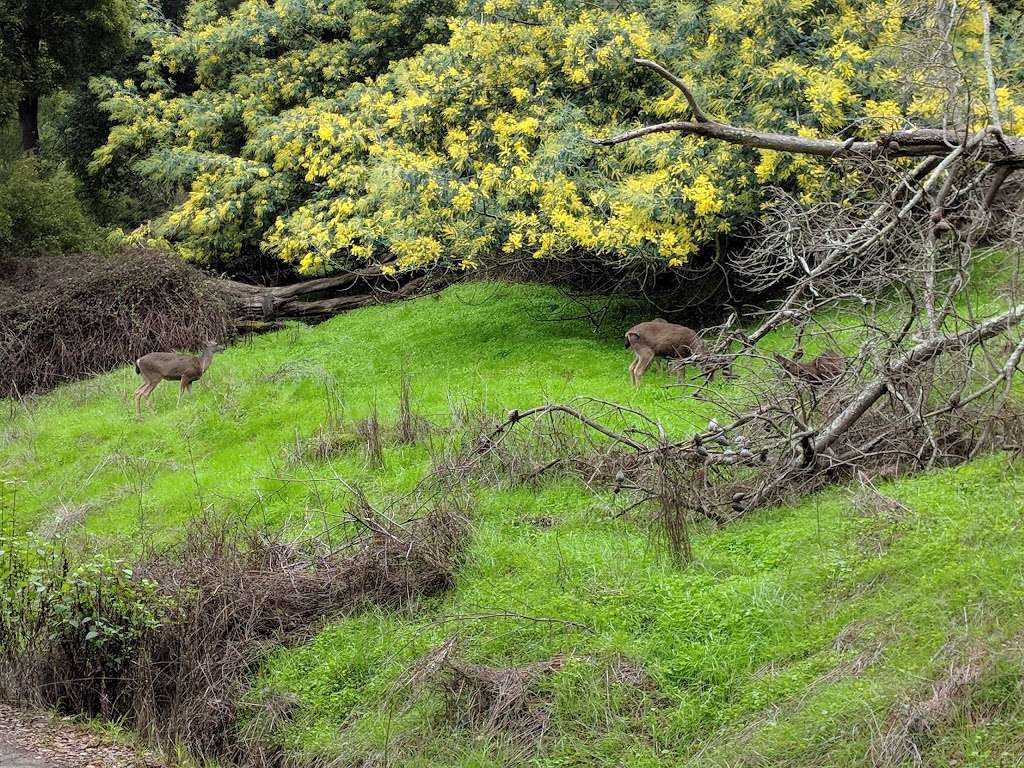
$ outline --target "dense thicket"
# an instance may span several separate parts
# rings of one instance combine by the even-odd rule
[[[462,268],[528,257],[573,259],[584,254],[610,265],[676,266],[712,246],[719,237],[758,216],[769,185],[784,185],[806,199],[825,195],[844,179],[824,161],[665,134],[613,150],[595,149],[586,138],[689,112],[681,94],[630,62],[634,55],[656,58],[687,77],[708,114],[734,124],[818,136],[876,136],[880,129],[939,124],[949,115],[966,124],[985,119],[968,108],[984,104],[979,9],[975,1],[938,13],[933,3],[891,3],[874,0],[637,0],[607,4],[564,0],[451,0],[447,3],[288,2],[192,0],[180,29],[155,20],[144,28],[154,48],[136,80],[99,84],[115,126],[93,167],[130,163],[153,181],[181,184],[184,199],[157,222],[157,231],[179,242],[184,254],[216,263],[255,253],[271,253],[307,272],[384,261],[399,269],[440,262]],[[1024,124],[1017,28],[1020,13],[1011,6],[994,5],[994,46],[1001,76],[999,99],[1008,132]],[[969,82],[950,83],[952,61]]]
[[[132,230],[142,222],[159,215],[173,200],[174,189],[147,181],[126,164],[110,164],[92,173],[89,168],[94,152],[106,143],[111,127],[109,116],[101,107],[98,95],[91,89],[87,78],[70,85],[57,101],[52,118],[42,121],[47,130],[44,134],[42,152],[63,161],[80,182],[79,196],[100,222]],[[130,50],[104,69],[92,73],[120,81],[133,77],[140,63],[153,53],[146,35],[134,35]],[[171,23],[180,23],[187,4],[186,0],[159,0],[159,13]]]
[[[222,300],[199,272],[171,255],[148,249],[135,249],[116,255],[79,254],[7,257],[0,251],[0,398],[25,394],[121,366],[152,350],[198,349],[209,338],[221,339],[225,335],[227,312]]]
[[[78,199],[76,179],[67,171],[30,156],[8,163],[0,163],[0,261],[15,254],[26,257],[55,252],[66,252],[94,248],[101,243],[102,235],[99,228],[89,217]]]

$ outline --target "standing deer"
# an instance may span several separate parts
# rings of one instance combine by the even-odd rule
[[[153,352],[138,358],[135,363],[135,371],[142,376],[144,383],[135,390],[134,395],[137,415],[141,415],[141,399],[148,399],[151,393],[162,380],[171,380],[180,381],[178,400],[179,405],[183,393],[191,393],[191,386],[194,381],[200,379],[209,366],[215,353],[224,350],[223,346],[213,341],[208,341],[201,356],[162,352]]]
[[[629,369],[633,386],[639,386],[639,379],[651,364],[655,357],[676,358],[685,358],[706,354],[706,349],[697,332],[687,327],[667,322],[661,318],[635,325],[625,333],[625,348],[633,350],[635,357]],[[705,375],[712,375],[717,367],[726,367],[726,376],[731,375],[730,365],[723,364],[705,370]]]
[[[828,350],[806,363],[790,359],[774,351],[773,358],[790,374],[813,385],[818,385],[834,381],[843,373],[846,363],[846,358],[834,350]]]

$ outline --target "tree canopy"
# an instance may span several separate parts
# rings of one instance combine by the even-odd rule
[[[38,98],[99,71],[117,58],[128,48],[136,5],[134,0],[6,0],[0,0],[0,19],[4,31],[0,44],[0,110],[10,113],[16,106],[21,127],[23,150],[33,150],[38,142]]]
[[[115,126],[93,164],[129,163],[151,180],[181,186],[181,202],[155,224],[190,258],[217,263],[248,252],[270,253],[310,274],[375,262],[397,271],[434,264],[460,269],[520,258],[596,257],[609,265],[672,268],[758,216],[773,185],[808,199],[827,194],[844,179],[827,160],[668,134],[610,149],[597,148],[588,140],[643,123],[685,117],[690,107],[680,92],[631,63],[634,56],[655,58],[686,77],[708,115],[735,125],[820,137],[876,137],[879,131],[954,121],[963,126],[985,125],[984,93],[980,16],[976,0],[961,4],[952,17],[936,13],[933,3],[892,3],[875,0],[637,0],[607,5],[571,0],[277,0],[191,0],[180,29],[151,12],[142,29],[154,48],[135,79],[96,83]],[[1024,129],[1024,74],[1011,65],[998,91],[1003,126],[1009,131]],[[1018,12],[994,5],[997,58],[1020,46],[1012,31]]]

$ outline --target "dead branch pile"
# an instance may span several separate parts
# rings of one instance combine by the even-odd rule
[[[905,701],[892,712],[884,728],[872,742],[869,756],[872,765],[881,768],[911,764],[917,767],[924,764],[923,754],[934,737],[935,731],[948,723],[969,698],[973,690],[988,667],[988,660],[976,654],[964,662],[950,665],[945,675],[933,682],[927,695],[917,700]]]
[[[116,368],[154,350],[197,349],[210,339],[223,339],[228,329],[228,312],[225,302],[200,273],[174,257],[152,249],[135,249],[113,256],[82,254],[26,258],[0,267],[0,398],[49,389],[62,383]]]
[[[460,658],[459,636],[453,636],[422,657],[410,668],[400,685],[417,693],[428,686],[441,691],[445,704],[444,720],[449,724],[474,731],[504,736],[514,753],[513,759],[524,758],[534,751],[548,727],[551,713],[551,703],[538,689],[538,684],[544,677],[560,669],[565,664],[565,656],[557,655],[545,660],[520,666],[504,667],[473,663]]]
[[[748,316],[745,330],[725,328],[710,354],[728,355],[747,370],[745,396],[724,398],[708,390],[722,417],[686,441],[636,439],[630,434],[596,430],[641,457],[659,455],[658,461],[636,464],[628,482],[645,497],[684,515],[727,520],[759,506],[839,480],[893,474],[956,463],[990,450],[1020,450],[1024,421],[1014,396],[1014,381],[1024,350],[1020,327],[1024,314],[1019,277],[1019,237],[1024,228],[1024,139],[1003,131],[996,92],[1000,73],[994,72],[985,14],[983,53],[988,99],[972,91],[971,80],[951,54],[950,33],[962,20],[956,7],[921,5],[921,13],[950,15],[906,55],[934,62],[934,87],[944,89],[946,108],[941,127],[906,128],[863,139],[854,124],[839,138],[813,138],[748,129],[715,120],[704,111],[688,85],[658,62],[636,59],[636,64],[656,73],[683,94],[689,117],[631,130],[593,143],[610,147],[656,133],[671,132],[745,146],[817,157],[831,183],[820,199],[810,201],[787,188],[774,191],[774,208],[753,228],[750,246],[730,256],[737,284],[753,292],[783,291],[783,299]],[[841,378],[827,382],[803,376],[779,386],[763,377],[768,356],[760,346],[770,333],[787,325],[798,328],[792,359],[802,356],[805,330],[819,346],[842,351],[848,365]],[[666,495],[666,462],[685,462],[688,489]],[[993,288],[990,264],[1006,273],[992,299],[980,300],[971,283],[982,277]],[[686,554],[685,525],[677,521],[665,529],[673,550]],[[790,372],[801,368],[791,360],[780,360]],[[646,476],[660,466],[660,479]]]
[[[680,563],[690,559],[689,524],[702,518],[724,523],[759,507],[819,489],[829,483],[892,477],[933,467],[952,466],[994,449],[1020,452],[1024,435],[1024,412],[1010,396],[1010,385],[1024,348],[1018,330],[1024,307],[1015,308],[983,323],[903,347],[910,326],[884,336],[886,344],[865,343],[863,355],[852,359],[842,375],[826,384],[795,382],[771,362],[748,355],[744,360],[750,396],[730,400],[706,394],[724,416],[685,440],[669,440],[660,424],[633,409],[590,398],[510,412],[503,422],[484,431],[443,467],[460,476],[472,474],[490,482],[523,483],[553,473],[574,476],[591,485],[623,493],[633,499],[620,514],[647,504],[653,511],[654,532]]]
[[[25,609],[27,621],[0,622],[0,639],[5,663],[0,664],[0,695],[70,712],[104,716],[126,722],[164,746],[186,745],[196,757],[260,765],[273,761],[258,738],[239,736],[239,705],[261,660],[272,647],[306,638],[327,619],[350,613],[369,603],[395,608],[447,588],[458,564],[466,523],[460,501],[451,496],[437,503],[426,515],[401,522],[371,512],[359,516],[364,530],[341,550],[328,549],[322,542],[294,545],[275,534],[207,520],[194,523],[181,543],[149,555],[134,569],[130,584],[154,584],[155,593],[148,599],[157,619],[122,633],[124,642],[94,648],[84,626],[69,627],[36,603]],[[125,599],[124,592],[110,594],[91,609],[93,622],[106,622],[115,629],[125,624],[118,607]],[[67,573],[76,570],[63,554],[49,572],[53,590],[63,589]]]

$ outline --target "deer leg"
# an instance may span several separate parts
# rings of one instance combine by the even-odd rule
[[[145,380],[141,385],[136,388],[133,393],[133,398],[135,403],[137,416],[141,415],[140,402],[140,398],[144,389],[146,385]]]
[[[654,352],[648,348],[638,352],[638,360],[635,369],[635,375],[634,382],[635,386],[639,386],[639,380],[650,365],[654,357]]]
[[[643,358],[643,351],[635,351],[635,357],[630,367],[631,381],[634,386],[639,386],[639,380],[641,373],[641,366]]]
[[[159,380],[155,382],[148,382],[142,394],[142,399],[146,401],[147,403],[150,402],[150,396],[155,388],[159,384]]]

